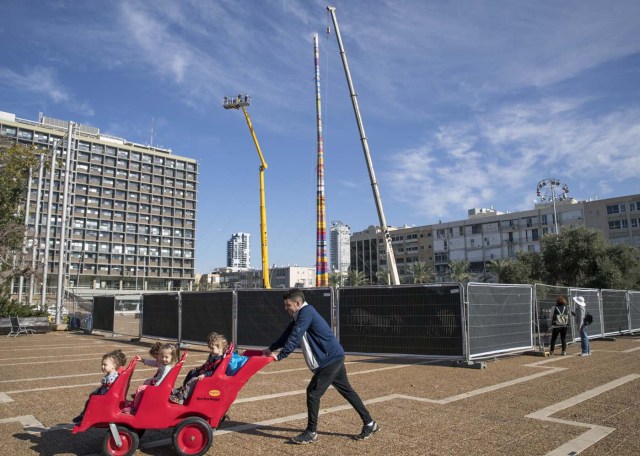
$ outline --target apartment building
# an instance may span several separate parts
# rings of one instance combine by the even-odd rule
[[[278,267],[274,266],[269,270],[270,278],[271,288],[304,288],[315,287],[316,272],[314,267],[286,266]],[[221,268],[213,272],[220,275],[220,288],[263,288],[263,279],[262,270],[248,269],[250,270],[235,270],[232,268]]]
[[[47,290],[57,290],[57,273],[63,268],[64,288],[165,290],[190,288],[195,276],[194,265],[196,230],[196,200],[198,180],[198,164],[194,159],[173,155],[172,150],[139,144],[120,138],[104,134],[97,128],[40,115],[39,121],[21,119],[10,113],[0,112],[0,136],[40,149],[48,164],[54,150],[57,161],[52,183],[51,172],[41,173],[35,169],[29,188],[27,218],[27,248],[33,251],[35,265],[47,265],[39,270],[42,276],[47,276]],[[48,253],[46,248],[47,228],[49,232]],[[41,284],[36,284],[35,289],[39,291]],[[65,204],[68,212],[63,214]],[[22,291],[26,293],[26,282]]]
[[[231,268],[250,269],[250,233],[233,233],[229,241],[227,241],[227,267]]]
[[[640,195],[636,194],[600,200],[578,201],[572,198],[556,202],[555,206],[551,203],[537,204],[531,210],[508,213],[501,212],[494,209],[476,208],[468,210],[468,219],[417,227],[389,228],[400,277],[408,273],[408,265],[420,261],[431,265],[439,280],[447,280],[448,263],[455,260],[468,261],[473,272],[481,273],[485,271],[486,264],[492,260],[514,258],[519,251],[540,251],[542,237],[568,227],[584,226],[600,230],[611,243],[632,245],[640,248]],[[362,271],[374,284],[377,271],[386,267],[386,257],[382,235],[378,227],[371,226],[365,230],[353,234],[350,239],[352,267]]]
[[[347,273],[350,268],[350,234],[351,234],[349,226],[339,221],[332,221],[330,231],[330,271],[334,272]]]
[[[394,227],[388,227],[398,271],[400,278],[409,274],[409,269],[413,263],[422,262],[432,266],[434,258],[432,226],[410,227],[405,227],[400,228]],[[369,282],[373,284],[378,283],[378,272],[387,273],[387,256],[381,230],[375,226],[369,226],[366,230],[352,234],[350,241],[351,247],[351,268],[364,272]]]

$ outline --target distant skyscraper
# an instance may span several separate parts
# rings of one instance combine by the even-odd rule
[[[339,221],[331,221],[330,242],[330,267],[332,271],[347,273],[350,267],[350,227]]]
[[[250,233],[234,233],[227,243],[227,267],[248,269],[250,266]]]

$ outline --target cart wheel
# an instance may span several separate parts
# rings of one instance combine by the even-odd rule
[[[173,435],[173,446],[180,456],[199,456],[203,455],[208,451],[212,444],[213,436],[213,431],[207,422],[201,418],[197,417],[189,417],[178,424],[175,428]]]
[[[102,454],[105,456],[132,456],[137,450],[139,443],[139,438],[137,433],[130,429],[124,426],[117,426],[117,428],[122,444],[119,449],[110,431],[107,431],[103,439],[102,448]]]

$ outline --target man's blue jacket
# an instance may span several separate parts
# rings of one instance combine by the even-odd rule
[[[292,321],[278,339],[269,346],[270,352],[282,348],[277,357],[278,361],[282,360],[300,346],[308,366],[312,371],[329,365],[344,357],[344,351],[325,319],[316,311],[314,307],[305,302],[294,316]]]

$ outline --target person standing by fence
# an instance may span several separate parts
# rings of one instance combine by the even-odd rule
[[[552,337],[551,337],[549,354],[553,355],[555,349],[555,345],[558,335],[560,335],[562,350],[561,354],[565,357],[567,346],[566,337],[569,320],[569,310],[567,306],[567,300],[563,297],[559,297],[556,302],[556,306],[554,307],[552,319]]]
[[[581,352],[580,356],[590,356],[590,349],[587,328],[588,323],[586,316],[587,315],[586,308],[586,303],[583,296],[572,297],[576,305],[574,314],[576,323],[578,325],[581,342]]]

